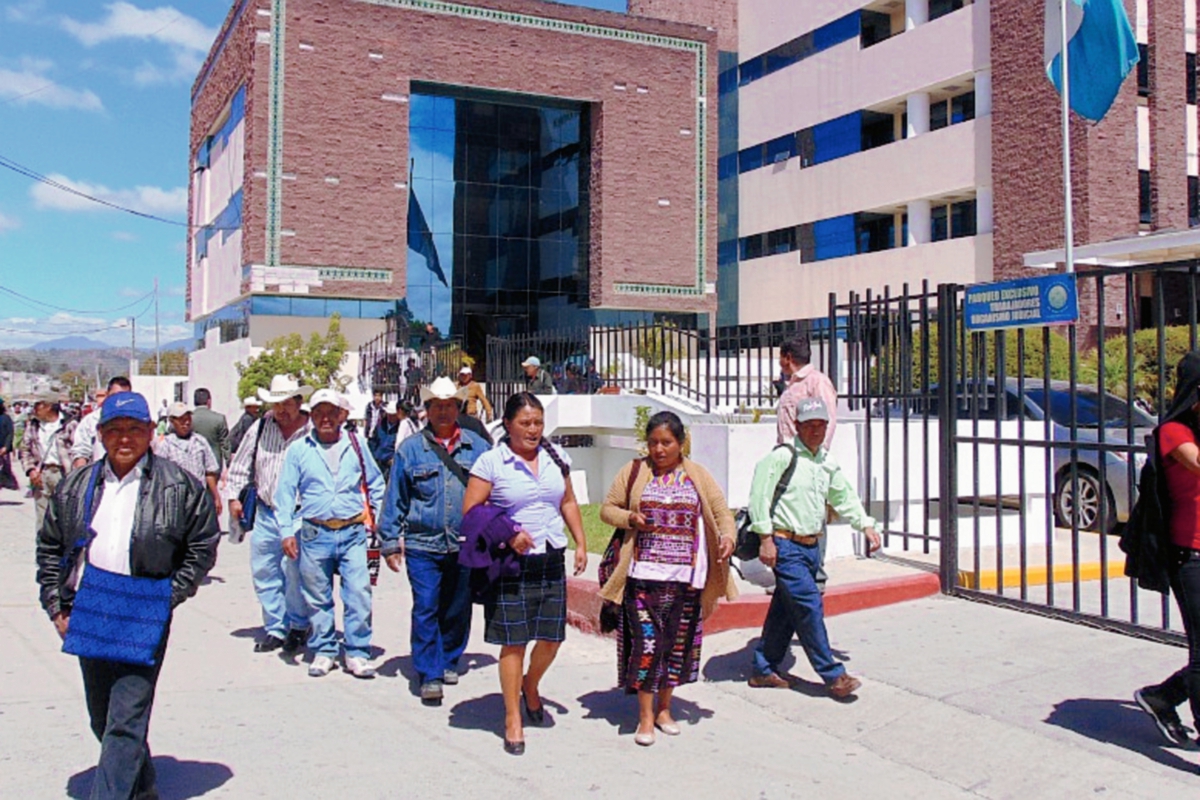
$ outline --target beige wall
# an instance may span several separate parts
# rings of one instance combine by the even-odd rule
[[[801,35],[842,17],[864,6],[867,0],[741,0],[739,7],[738,31],[739,37],[739,57],[742,61],[762,53]]]
[[[742,174],[739,185],[739,235],[745,236],[832,217],[896,205],[920,198],[932,198],[991,185],[991,117],[985,117],[801,170],[798,158]]]
[[[828,315],[829,292],[836,292],[840,302],[846,300],[850,291],[881,293],[889,286],[893,295],[900,294],[906,281],[911,292],[919,291],[923,279],[929,279],[931,288],[942,282],[971,283],[992,280],[992,238],[989,234],[830,260],[801,264],[796,252],[742,262],[739,268],[739,322],[746,324],[779,320],[824,317]]]
[[[743,148],[859,110],[894,100],[956,78],[965,78],[990,65],[989,2],[982,0],[969,7],[903,33],[864,51],[854,39],[743,87],[739,94],[739,147]],[[786,41],[810,29],[790,20],[781,28],[789,32],[779,42]],[[812,0],[780,4],[804,9]],[[743,61],[753,52],[745,49],[738,55]]]
[[[271,339],[297,332],[306,339],[313,333],[324,335],[328,331],[329,319],[317,317],[301,317],[253,315],[250,320],[250,339],[254,347],[264,347]],[[383,333],[387,326],[383,320],[373,319],[350,319],[342,318],[341,323],[341,331],[346,336],[350,350],[357,350],[367,342]]]

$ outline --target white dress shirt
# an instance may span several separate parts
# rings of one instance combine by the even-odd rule
[[[55,465],[62,467],[55,441],[56,436],[63,426],[63,420],[61,416],[53,422],[42,422],[39,428],[39,442],[42,453],[42,467]]]
[[[96,534],[90,546],[87,563],[111,572],[127,575],[131,575],[130,553],[132,531],[145,461],[144,457],[122,478],[117,478],[106,461],[103,472],[104,484],[103,493],[94,513],[92,527]]]

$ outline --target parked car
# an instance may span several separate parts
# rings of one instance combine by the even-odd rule
[[[1095,385],[1077,385],[1075,394],[1076,444],[1076,472],[1078,476],[1078,517],[1081,530],[1100,530],[1102,497],[1107,497],[1106,533],[1126,521],[1137,494],[1137,477],[1146,454],[1134,451],[1132,476],[1128,463],[1133,448],[1140,448],[1157,422],[1140,408],[1108,392],[1104,397],[1104,443],[1116,448],[1094,448],[1100,439],[1100,392]],[[1051,440],[1060,444],[1053,449],[1052,466],[1054,481],[1053,510],[1059,527],[1070,527],[1075,503],[1071,466],[1071,394],[1069,381],[1051,381],[1048,388],[1041,379],[1024,379],[1024,419],[1044,424],[1048,408]],[[965,421],[977,417],[980,421],[1017,420],[1022,414],[1018,379],[1008,378],[1002,396],[991,379],[977,389],[974,382],[965,383],[958,396],[958,418]],[[926,398],[877,402],[870,416],[893,418],[901,416],[907,403],[909,418],[936,417],[940,411],[936,385]],[[1132,444],[1127,435],[1132,427]],[[1101,472],[1106,478],[1101,486]]]

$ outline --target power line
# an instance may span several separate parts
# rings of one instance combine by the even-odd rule
[[[121,205],[86,193],[41,174],[0,154],[0,167],[46,185],[108,208],[136,216],[140,218],[173,226],[186,228],[192,231],[239,231],[241,226],[192,225],[187,222],[169,219]]]
[[[113,313],[126,310],[140,304],[154,295],[153,290],[125,305],[109,309],[90,310],[66,308],[29,297],[7,287],[0,286],[0,292],[4,293],[37,306],[52,310],[68,313],[87,314],[98,314]]]

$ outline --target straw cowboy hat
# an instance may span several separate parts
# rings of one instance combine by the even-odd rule
[[[449,377],[442,376],[436,379],[428,386],[421,387],[420,392],[422,403],[426,403],[432,400],[448,400],[452,399],[460,401],[466,399],[466,389],[455,384]]]
[[[313,393],[313,388],[306,385],[302,386],[292,375],[277,375],[272,378],[269,389],[258,389],[257,394],[260,400],[266,403],[278,403],[297,396],[306,399]]]

